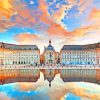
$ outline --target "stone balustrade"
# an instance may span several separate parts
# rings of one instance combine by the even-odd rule
[[[74,65],[69,65],[65,66],[61,65],[42,65],[44,66],[39,65],[35,66],[27,65],[0,65],[0,69],[100,69],[100,65],[76,65],[78,66]]]

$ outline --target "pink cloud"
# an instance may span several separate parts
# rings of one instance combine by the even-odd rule
[[[25,44],[26,43],[31,43],[31,42],[36,40],[40,38],[37,36],[38,35],[27,33],[21,33],[17,35],[16,34],[14,38],[17,42]]]

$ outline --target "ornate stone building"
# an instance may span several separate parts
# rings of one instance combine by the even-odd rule
[[[97,44],[82,45],[64,45],[61,50],[60,52],[61,64],[68,65],[93,65],[100,64],[100,43],[95,43]]]
[[[45,63],[54,63],[55,61],[55,50],[53,46],[51,45],[51,41],[49,41],[49,45],[46,47],[44,47],[44,53],[45,59]]]
[[[42,55],[40,57],[40,51],[37,46],[38,45],[21,45],[9,44],[1,42],[0,43],[0,65],[27,65],[25,66],[30,65],[36,65],[41,63],[46,64],[53,64],[60,63],[66,65],[100,65],[100,43],[91,44],[87,45],[64,45],[61,50],[60,53],[55,51],[54,47],[51,45],[51,41],[49,41],[49,45],[48,46],[44,48],[44,51]]]
[[[46,47],[44,47],[44,51],[42,55],[40,56],[42,56],[41,59],[43,60],[44,58],[44,63],[47,64],[53,64],[59,62],[60,62],[59,53],[60,52],[56,52],[54,48],[51,44],[51,41],[49,41],[49,45]]]
[[[40,51],[36,45],[21,45],[9,44],[1,42],[0,43],[0,65],[13,65],[11,64],[16,65],[21,64],[30,65],[39,64],[40,62]]]

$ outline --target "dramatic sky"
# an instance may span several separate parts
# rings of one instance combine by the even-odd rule
[[[100,42],[100,0],[0,0],[0,42],[14,43],[19,44],[37,44],[40,49],[41,47],[41,52],[43,49],[44,45],[47,46],[50,38],[52,41],[52,45],[54,45],[56,50],[59,51],[61,47],[65,44],[87,44],[91,43]]]

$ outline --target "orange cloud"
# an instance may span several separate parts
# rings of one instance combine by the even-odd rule
[[[20,33],[22,34],[15,35],[15,37],[14,37],[17,42],[25,44],[30,43],[33,41],[37,40],[38,39],[40,38],[36,35],[34,34],[24,33]]]
[[[62,27],[64,26],[60,26],[62,25],[56,23],[52,23],[49,27],[47,31],[49,33],[47,34],[53,35],[57,36],[56,35],[62,36],[66,36],[70,37],[71,35],[71,33],[67,31],[67,30]]]
[[[17,24],[18,25],[19,24],[23,26],[32,27],[34,26],[32,25],[35,25],[37,23],[34,17],[36,15],[32,16],[31,13],[35,13],[31,11],[33,10],[30,10],[30,9],[23,6],[24,7],[19,8],[19,7],[20,6],[16,7],[17,11],[17,15],[15,17],[15,21]]]
[[[89,88],[86,87],[85,89],[85,84],[87,83],[82,83],[83,85],[83,87],[81,87],[77,85],[76,86],[77,82],[76,84],[72,85],[69,83],[68,85],[69,89],[68,87],[69,92],[70,92],[76,95],[82,97],[80,98],[85,98],[93,100],[99,100],[100,98],[100,97],[99,93],[95,94],[97,93],[90,93],[86,91],[91,91],[91,88],[88,87]],[[99,87],[97,85],[97,87],[93,84],[90,84],[90,87],[91,87],[95,88],[93,87],[97,88]],[[89,85],[89,83],[86,84]],[[97,91],[98,91],[98,90],[97,89]]]
[[[27,6],[20,5],[20,7],[15,6],[16,12],[17,10],[17,15],[15,16],[15,20],[16,20],[15,24],[20,24],[24,26],[31,27],[39,27],[39,30],[43,32],[44,34],[45,32],[47,36],[48,34],[48,38],[45,36],[41,37],[39,34],[38,36],[33,34],[21,33],[20,34],[15,36],[15,40],[20,43],[33,43],[34,39],[37,43],[38,40],[38,44],[42,44],[40,43],[40,39],[43,40],[44,38],[47,39],[50,37],[50,38],[54,38],[55,35],[57,41],[58,38],[58,41],[60,36],[61,43],[62,42],[64,42],[60,44],[62,44],[71,43],[69,42],[74,43],[75,43],[75,40],[77,43],[77,39],[81,39],[79,38],[84,37],[88,35],[88,33],[92,33],[92,31],[95,31],[100,29],[99,25],[100,25],[99,21],[94,25],[85,26],[77,29],[71,32],[70,32],[66,29],[65,29],[63,25],[60,24],[62,23],[57,23],[61,21],[61,20],[65,15],[64,11],[67,9],[68,10],[76,4],[77,5],[78,5],[80,13],[81,12],[83,12],[88,6],[89,2],[91,3],[91,0],[89,0],[87,4],[84,0],[80,0],[79,3],[75,2],[75,0],[69,0],[69,5],[67,5],[61,6],[61,7],[58,11],[53,14],[55,15],[50,16],[48,12],[48,5],[45,0],[39,0],[39,7],[37,12],[41,12],[41,13],[39,16],[36,12],[35,14],[35,10],[31,10],[26,7]],[[99,17],[99,10],[95,9],[91,12],[91,14],[90,15],[92,19],[97,18],[98,15]],[[38,23],[41,22],[45,23],[45,27],[44,25],[42,29],[41,26],[43,26]],[[39,19],[39,21],[36,21],[35,17],[38,17]],[[31,15],[33,12],[34,16]],[[8,29],[11,26],[7,25],[9,26]],[[22,9],[19,8],[21,7]],[[85,3],[85,5],[83,4]],[[100,34],[99,32],[98,34]],[[47,26],[49,27],[46,27]]]
[[[4,17],[8,18],[7,19],[11,17],[13,15],[14,15],[15,12],[13,7],[12,4],[12,0],[0,0],[0,19],[2,19]]]
[[[11,27],[15,25],[16,23],[15,22],[11,22],[10,19],[12,16],[16,14],[16,11],[13,6],[14,1],[12,0],[0,0],[0,32],[6,30]]]
[[[75,30],[72,32],[73,36],[77,36],[78,37],[83,36],[87,36],[89,32],[91,32],[97,29],[95,26],[87,26],[85,27],[79,28]]]
[[[72,38],[68,40],[69,39],[64,39],[66,40],[62,43],[64,44],[65,43],[75,44],[79,44],[83,43],[81,44],[85,44],[89,43],[87,44],[91,43],[100,42],[100,37],[99,39],[100,35],[100,9],[94,8],[93,8],[90,13],[89,16],[85,21],[86,23],[79,28],[78,28],[71,32],[71,34],[74,36]],[[91,40],[92,38],[92,42]],[[81,43],[80,42],[81,40]]]
[[[55,22],[52,18],[54,16],[55,19],[60,22],[61,20],[64,16],[65,15],[64,12],[67,8],[65,8],[69,5],[62,6],[53,16],[50,16],[48,13],[48,6],[45,0],[39,0],[39,6],[40,12],[41,12],[43,13],[39,16],[37,17],[40,17],[40,21],[41,21],[49,26],[47,27],[49,28],[44,28],[47,34],[52,35],[54,35],[67,36],[68,38],[76,34],[77,36],[78,34],[78,32],[69,32],[65,29],[64,28],[63,26]],[[34,16],[31,16],[31,12],[33,12],[29,9],[25,7],[27,6],[21,5],[17,6],[15,6],[16,12],[17,10],[17,15],[15,16],[15,20],[17,20],[13,23],[17,24],[21,24],[28,27],[32,27],[33,25],[33,27],[38,23],[40,23],[35,20]],[[4,7],[4,3],[9,6],[5,6],[7,7],[6,9],[9,13],[9,9],[10,11],[9,15],[13,10],[10,9],[14,9],[13,8],[10,2],[12,1],[10,0],[6,0],[3,2],[3,0],[2,0],[2,4],[3,4],[2,7]],[[73,2],[73,0],[70,0],[72,1],[68,1],[71,3]],[[72,3],[74,4],[76,2]],[[69,8],[71,7],[70,5]],[[21,7],[22,9],[19,8]],[[82,35],[81,33],[80,36]]]
[[[39,8],[43,13],[44,14],[47,16],[48,14],[49,16],[48,11],[48,6],[46,2],[46,0],[39,0]]]
[[[79,28],[72,31],[73,32],[67,32],[71,34],[71,36],[67,37],[69,36],[62,37],[62,38],[63,42],[62,40],[60,44],[62,45],[67,44],[88,44],[93,43],[100,42],[100,37],[99,39],[100,35],[100,23],[98,22],[94,23],[92,24],[94,25],[83,26]],[[92,38],[92,42],[91,40]]]
[[[93,8],[89,16],[89,19],[92,20],[98,20],[98,18],[100,22],[100,9],[94,8]]]
[[[49,35],[58,35],[64,37],[66,37],[68,40],[68,37],[70,41],[71,39],[70,38],[80,37],[84,36],[88,34],[88,32],[90,32],[95,29],[97,28],[94,26],[82,27],[73,31],[74,32],[69,32],[61,25],[57,23],[53,20],[52,21],[52,17],[47,14],[48,5],[43,1],[43,4],[42,2],[41,4],[42,1],[40,0],[40,5],[40,9],[43,13],[41,16],[41,20],[45,23],[49,25],[48,29],[46,30]],[[66,6],[63,6],[57,11],[58,12],[53,15],[56,20],[60,21],[64,16],[64,12],[67,8],[68,5],[64,5]],[[73,0],[69,0],[69,5],[70,5],[69,8],[69,10],[71,6],[72,7],[70,4],[75,5],[76,3],[79,7],[80,6],[81,9],[81,6],[83,10],[84,6],[83,8],[81,4],[84,2],[82,0],[78,1],[80,2],[80,4],[79,6],[78,3]],[[85,3],[86,5],[83,5],[86,7],[87,6],[87,3]],[[88,1],[91,2],[91,0]],[[45,4],[45,8],[44,6]]]
[[[0,32],[1,32],[8,29],[9,28],[15,25],[16,24],[7,20],[0,20]]]
[[[58,9],[60,10],[55,11],[55,12],[52,16],[52,18],[55,20],[53,21],[61,22],[62,18],[63,19],[65,15],[65,10],[66,10],[68,6],[64,6],[63,4],[63,6]]]
[[[57,23],[53,20],[52,21],[52,17],[48,14],[47,10],[48,8],[48,6],[45,1],[41,0],[39,0],[39,8],[42,12],[42,14],[40,18],[42,21],[48,25],[49,25],[48,28],[49,29],[44,30],[50,35],[58,35],[65,36],[63,35],[67,36],[65,35],[69,36],[71,34],[67,32],[61,25]],[[61,9],[61,11],[62,11],[62,10]],[[61,13],[61,15],[62,15],[62,14]]]
[[[33,16],[31,15],[32,11],[33,10],[31,10],[25,6],[25,4],[20,1],[8,0],[0,0],[0,19],[3,20],[5,18],[15,25],[19,25],[19,24],[24,26],[31,27],[33,23],[35,26],[36,22]],[[11,19],[11,18],[14,14],[15,16],[14,15],[15,20],[12,22]],[[3,23],[6,24],[6,23],[7,22]]]

